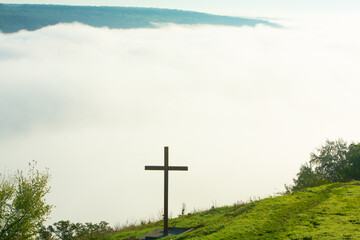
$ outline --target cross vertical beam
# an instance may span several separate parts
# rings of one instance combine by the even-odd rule
[[[169,171],[187,171],[189,167],[185,166],[169,166],[169,153],[168,148],[166,145],[164,148],[164,166],[145,166],[145,170],[163,170],[164,172],[164,235],[168,236],[168,192],[169,178],[168,180]]]
[[[164,234],[167,235],[168,235],[168,171],[169,163],[168,148],[166,145],[164,148]]]

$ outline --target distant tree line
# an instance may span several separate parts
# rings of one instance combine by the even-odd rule
[[[39,233],[39,240],[51,240],[55,239],[68,240],[80,240],[84,239],[97,240],[104,239],[106,238],[106,234],[112,232],[113,230],[106,221],[102,221],[98,224],[94,224],[89,222],[84,224],[80,223],[71,223],[67,220],[68,221],[60,221],[48,226],[49,227],[41,226]]]
[[[360,143],[353,143],[349,144],[341,139],[333,141],[327,140],[325,144],[317,149],[316,151],[310,154],[310,161],[302,165],[299,172],[293,180],[294,184],[289,186],[285,185],[287,192],[295,191],[310,187],[321,186],[319,185],[335,182],[346,182],[354,180],[360,180]]]

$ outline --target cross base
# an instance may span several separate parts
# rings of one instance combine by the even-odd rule
[[[194,229],[192,228],[181,228],[169,227],[168,230],[168,235],[165,235],[163,229],[154,230],[154,231],[142,236],[136,239],[139,240],[148,240],[162,238],[168,236],[175,236],[192,231]]]

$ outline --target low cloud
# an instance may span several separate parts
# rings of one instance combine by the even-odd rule
[[[267,195],[281,190],[284,183],[289,183],[301,164],[308,160],[309,153],[327,138],[342,137],[347,140],[358,140],[359,105],[360,73],[356,64],[360,57],[359,35],[349,27],[318,22],[283,22],[287,28],[279,29],[259,25],[254,28],[199,26],[194,27],[173,25],[156,29],[110,30],[106,28],[94,28],[79,24],[61,24],[30,32],[23,31],[15,34],[0,34],[0,148],[2,165],[11,169],[24,168],[26,162],[35,159],[43,166],[48,166],[53,177],[51,199],[56,206],[52,220],[123,222],[127,219],[156,216],[162,205],[162,178],[160,173],[144,172],[143,165],[162,164],[162,146],[170,145],[170,163],[189,166],[189,172],[171,174],[171,207],[177,216],[183,201],[191,208],[208,207],[213,200],[221,204],[228,204],[257,195]]]

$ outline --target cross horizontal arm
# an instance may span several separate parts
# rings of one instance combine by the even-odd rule
[[[188,167],[186,166],[170,166],[166,168],[163,166],[145,166],[145,170],[164,170],[166,169],[172,171],[187,171],[188,169]]]
[[[170,166],[169,165],[168,170],[179,171],[187,171],[188,169],[188,167],[186,166]]]
[[[164,166],[145,166],[145,170],[165,170]]]

